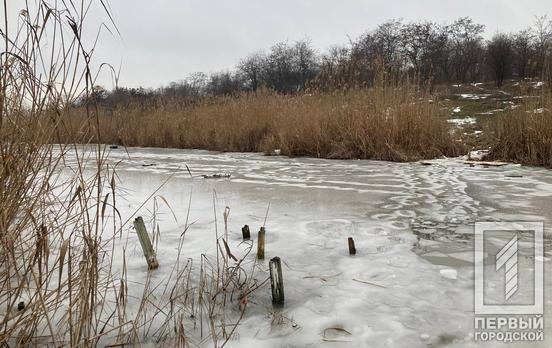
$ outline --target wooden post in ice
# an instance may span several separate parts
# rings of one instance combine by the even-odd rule
[[[242,227],[242,232],[243,240],[249,240],[250,238],[250,229],[248,225],[244,225],[246,226]]]
[[[159,265],[157,260],[156,255],[151,242],[148,234],[142,217],[137,217],[134,221],[134,226],[139,238],[140,243],[149,268],[150,269],[156,269]]]
[[[279,257],[275,257],[270,260],[269,265],[271,283],[272,295],[272,302],[276,304],[284,304],[284,289],[282,273],[281,265],[281,261]]]
[[[258,233],[257,246],[258,246],[257,251],[257,258],[261,260],[265,258],[265,228],[261,227]]]
[[[350,255],[354,255],[356,254],[356,250],[354,240],[352,237],[349,237],[348,240],[349,253]]]

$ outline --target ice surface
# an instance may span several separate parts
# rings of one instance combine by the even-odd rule
[[[416,163],[394,163],[374,161],[349,161],[265,156],[258,154],[224,153],[190,150],[135,148],[111,150],[108,162],[117,169],[119,190],[124,193],[117,197],[123,222],[136,214],[152,218],[153,203],[147,199],[155,192],[169,203],[172,212],[162,203],[157,208],[157,222],[160,227],[158,258],[160,265],[152,281],[164,282],[177,257],[177,245],[184,226],[191,194],[190,220],[195,222],[186,233],[182,257],[198,261],[202,254],[215,254],[215,209],[219,231],[223,230],[222,213],[227,205],[231,210],[229,218],[230,249],[237,254],[241,251],[241,226],[249,224],[254,240],[270,205],[266,226],[266,260],[278,255],[282,259],[286,301],[282,309],[272,309],[269,285],[257,290],[233,339],[226,345],[232,347],[334,347],[416,347],[441,346],[445,342],[454,347],[499,345],[474,342],[473,253],[473,225],[474,221],[522,220],[551,221],[552,176],[549,170],[509,165],[498,168],[471,167],[453,159],[432,161],[426,167]],[[137,239],[130,227],[125,227],[123,240],[128,238],[127,265],[129,283],[136,284],[129,290],[139,296],[147,270]],[[552,320],[549,300],[545,300],[546,341],[541,346],[550,346]],[[205,180],[201,175],[231,172],[231,179]],[[268,275],[268,261],[262,261],[256,275],[260,280]],[[357,255],[348,256],[347,237],[354,237]],[[201,342],[199,329],[186,332],[197,342]],[[545,277],[547,297],[551,289],[552,277]],[[546,267],[550,267],[550,257],[544,259]],[[73,166],[69,157],[66,165]],[[143,167],[144,163],[156,165]]]

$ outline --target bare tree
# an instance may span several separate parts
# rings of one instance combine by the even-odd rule
[[[320,66],[317,74],[313,82],[316,87],[327,90],[330,89],[342,88],[350,82],[348,71],[348,67],[350,66],[351,56],[351,51],[347,46],[339,45],[334,45],[329,47],[328,51],[319,57]]]
[[[413,68],[415,73],[419,75],[422,81],[432,83],[434,79],[435,71],[439,66],[443,66],[444,70],[448,72],[448,62],[449,58],[448,45],[448,32],[444,30],[433,22],[422,22],[420,23],[410,23],[404,26],[401,33],[403,48],[406,60],[407,68]]]
[[[263,73],[267,86],[280,92],[287,93],[293,92],[295,85],[293,75],[293,57],[294,53],[292,48],[288,44],[287,42],[280,42],[272,47],[267,57]]]
[[[409,64],[413,67],[415,71],[419,72],[422,68],[425,58],[426,53],[428,50],[433,28],[433,24],[430,22],[424,22],[420,23],[410,23],[401,27],[401,39],[404,51]]]
[[[494,75],[497,87],[502,87],[504,80],[510,76],[513,58],[512,49],[513,44],[510,36],[506,34],[500,33],[494,36],[487,44],[487,62]]]
[[[296,42],[293,48],[293,67],[296,83],[297,90],[303,89],[309,80],[311,80],[315,75],[319,66],[317,54],[315,50],[313,49],[309,40],[301,40]]]
[[[535,56],[535,51],[533,41],[534,37],[533,33],[531,29],[526,29],[520,31],[514,35],[512,39],[513,51],[513,62],[518,78],[523,79],[528,76],[531,72],[531,67],[532,61]]]
[[[307,83],[311,79],[315,76],[318,70],[318,56],[308,40],[296,41],[291,47],[287,42],[281,42],[273,46],[265,61],[263,68],[263,78],[267,86],[283,93],[292,93],[301,90]]]
[[[404,57],[400,38],[403,26],[402,21],[393,19],[386,22],[378,26],[376,30],[372,34],[373,43],[372,47],[373,51],[377,57],[382,59],[384,63],[387,72],[396,74],[397,76],[404,66]]]
[[[544,66],[547,59],[550,54],[552,43],[552,20],[549,19],[547,15],[542,15],[544,16],[536,17],[536,21],[534,25],[535,37],[536,61],[536,68],[535,75],[541,76],[544,72]]]
[[[469,79],[475,80],[479,77],[480,67],[483,54],[483,39],[481,35],[486,26],[474,23],[472,19],[468,17],[464,17],[455,21],[451,26],[451,37],[453,50],[452,52],[453,56],[452,59],[455,69],[456,79],[461,82],[465,82]]]
[[[326,67],[336,67],[345,63],[349,58],[350,50],[348,47],[341,45],[333,45],[329,47],[328,52],[321,56],[321,64]]]
[[[264,67],[266,63],[266,58],[265,54],[261,50],[248,56],[240,61],[237,68],[239,74],[242,75],[242,78],[245,84],[246,89],[253,91],[255,91],[262,85],[263,81],[262,76]]]
[[[434,75],[434,80],[441,82],[447,82],[451,80],[453,74],[452,55],[452,42],[450,36],[450,26],[446,25],[435,25],[435,26],[428,45],[427,59],[432,68],[432,72]]]
[[[228,71],[223,71],[216,73],[212,73],[207,84],[206,91],[209,95],[233,95],[239,92],[241,89],[242,82],[240,80],[237,74],[233,74]]]
[[[192,92],[196,96],[198,97],[205,94],[205,92],[208,82],[208,77],[205,73],[201,72],[196,72],[191,74],[190,74],[186,81],[190,87]]]

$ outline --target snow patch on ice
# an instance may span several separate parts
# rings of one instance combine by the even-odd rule
[[[453,279],[453,280],[457,279],[457,270],[453,269],[444,269],[440,270],[441,277],[442,276],[448,279]]]

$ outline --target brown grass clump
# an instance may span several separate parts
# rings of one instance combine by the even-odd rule
[[[128,107],[102,111],[100,117],[100,127],[104,142],[136,146],[195,148],[220,151],[261,152],[271,153],[279,148],[282,155],[348,159],[352,158],[402,161],[459,155],[462,149],[460,145],[452,140],[449,129],[438,105],[430,100],[430,96],[413,85],[406,83],[390,85],[381,80],[372,88],[360,88],[327,92],[314,92],[291,96],[265,90],[233,97],[219,97],[208,99],[194,106],[182,106],[172,102],[163,103],[152,110],[136,105]],[[78,110],[68,122],[74,130],[80,128],[84,121]]]
[[[96,343],[100,328],[97,314],[104,309],[99,300],[102,295],[102,263],[98,256],[101,251],[101,238],[96,223],[99,218],[95,189],[99,174],[91,181],[78,176],[62,184],[57,182],[62,155],[67,148],[50,145],[56,140],[54,130],[69,101],[84,90],[84,81],[90,81],[83,49],[80,43],[81,22],[74,18],[84,18],[76,9],[59,9],[40,2],[29,6],[9,18],[18,20],[15,28],[8,24],[9,10],[4,3],[3,51],[0,62],[0,344],[8,346],[25,346],[35,344],[75,344],[84,340]]]
[[[93,80],[89,64],[93,47],[84,47],[81,41],[83,22],[90,7],[96,4],[107,11],[104,1],[57,3],[57,7],[42,1],[33,2],[18,13],[12,14],[4,1],[4,19],[1,30],[3,51],[0,57],[0,347],[55,346],[85,347],[139,345],[143,341],[151,345],[171,347],[196,345],[189,336],[199,336],[198,340],[214,342],[214,346],[225,346],[244,314],[248,297],[267,281],[257,282],[251,275],[256,268],[245,264],[252,245],[243,254],[230,257],[226,224],[225,234],[217,233],[216,257],[202,255],[201,264],[193,268],[193,261],[180,256],[185,232],[180,237],[177,260],[172,260],[167,278],[154,281],[150,271],[142,284],[131,280],[137,274],[127,274],[126,250],[133,246],[121,237],[129,230],[126,223],[116,207],[116,198],[120,197],[116,173],[106,163],[106,149],[100,145],[82,148],[74,144],[55,145],[65,133],[72,102],[83,96],[93,96]],[[86,137],[100,139],[98,109],[91,107],[81,110],[82,128],[88,131],[78,140],[86,143]]]
[[[495,122],[491,123],[489,132],[493,137],[492,141],[493,145],[489,157],[493,159],[497,159],[515,162],[530,165],[552,167],[552,91],[549,84],[536,98],[527,98],[527,102],[522,103],[520,107],[509,111],[504,114],[499,116]]]

